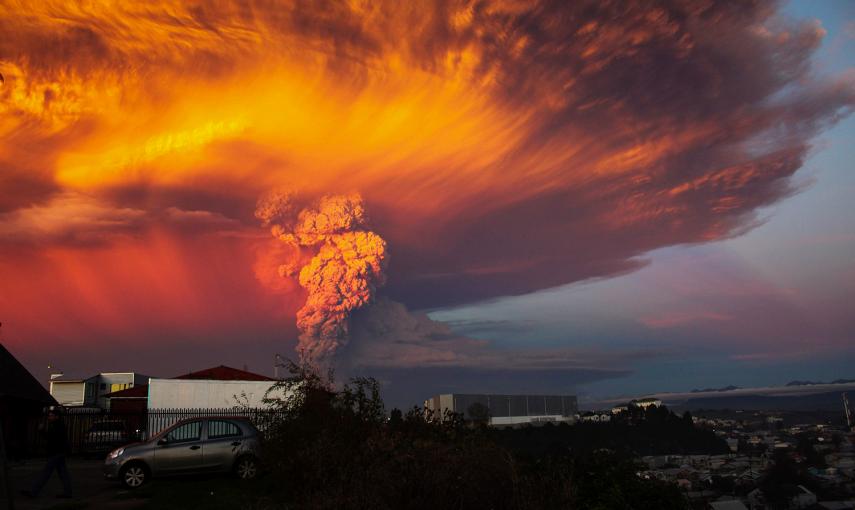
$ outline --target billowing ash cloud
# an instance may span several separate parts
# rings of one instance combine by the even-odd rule
[[[336,352],[348,339],[350,313],[372,302],[377,287],[385,283],[385,269],[388,258],[386,243],[379,235],[365,229],[367,218],[361,196],[357,194],[324,196],[311,206],[300,208],[296,205],[297,195],[290,191],[276,190],[259,199],[255,215],[280,240],[298,247],[319,247],[318,251],[306,264],[299,268],[291,261],[280,266],[280,275],[292,277],[298,275],[300,284],[309,292],[306,303],[297,313],[297,325],[300,331],[298,350],[303,356],[316,361],[324,360]]]

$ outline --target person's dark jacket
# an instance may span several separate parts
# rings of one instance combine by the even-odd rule
[[[46,431],[47,447],[47,454],[51,456],[60,455],[64,455],[68,453],[69,446],[64,423],[62,419],[57,420],[52,422],[48,422]]]

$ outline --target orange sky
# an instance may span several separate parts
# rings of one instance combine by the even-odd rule
[[[658,9],[603,3],[594,8],[524,2],[256,2],[214,4],[186,2],[45,2],[0,4],[0,71],[5,79],[0,89],[0,314],[22,343],[77,342],[156,327],[199,332],[265,317],[277,317],[286,341],[294,341],[293,317],[307,296],[295,281],[278,279],[274,268],[294,253],[271,242],[252,216],[256,198],[276,186],[286,186],[312,198],[332,193],[362,193],[374,229],[388,242],[391,258],[387,294],[414,307],[445,305],[531,291],[632,269],[644,253],[667,245],[724,239],[752,227],[755,210],[794,192],[789,179],[801,165],[813,136],[854,103],[851,81],[815,78],[807,62],[824,34],[820,25],[783,20],[768,5],[747,9],[679,2]]]

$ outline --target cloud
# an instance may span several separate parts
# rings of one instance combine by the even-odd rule
[[[343,355],[344,363],[350,370],[372,368],[394,368],[398,369],[421,367],[521,371],[531,372],[546,371],[626,373],[631,362],[666,354],[653,350],[628,349],[614,352],[594,349],[529,347],[520,349],[505,349],[492,346],[489,341],[455,334],[447,323],[435,321],[422,312],[410,312],[404,305],[381,297],[376,303],[354,314],[351,327],[352,341]]]
[[[215,212],[200,210],[184,210],[177,207],[169,207],[163,210],[142,209],[118,206],[105,199],[69,191],[52,196],[47,202],[0,214],[0,238],[4,244],[33,244],[64,245],[107,243],[112,239],[130,235],[142,235],[144,231],[156,225],[173,230],[180,230],[191,233],[217,232],[222,233],[241,229],[238,221]]]
[[[0,236],[5,242],[14,241],[40,241],[59,240],[79,242],[89,242],[101,240],[106,236],[118,235],[139,225],[144,219],[147,213],[141,210],[126,208],[115,208],[96,199],[77,193],[67,192],[54,197],[44,205],[35,205],[0,215]]]
[[[247,264],[246,289],[266,281],[271,292],[287,293],[290,310],[295,289],[262,272],[270,266],[251,231],[253,206],[260,193],[285,184],[311,197],[344,196],[356,190],[371,207],[372,230],[392,252],[383,292],[413,309],[444,306],[530,292],[569,283],[618,275],[642,267],[644,253],[667,246],[715,241],[739,235],[759,224],[755,211],[800,191],[791,179],[810,152],[815,136],[852,112],[855,90],[850,74],[828,77],[813,72],[814,55],[825,34],[819,24],[786,19],[773,1],[741,5],[665,1],[655,5],[620,2],[439,2],[323,3],[254,1],[212,6],[166,0],[157,4],[85,5],[55,1],[0,6],[0,70],[6,79],[0,90],[0,200],[6,257],[18,261],[32,243],[67,249],[92,238],[121,247],[117,238],[131,231],[143,239],[158,230],[190,225],[173,242],[191,245],[213,231],[240,232],[243,251],[258,253],[258,261]],[[461,344],[415,344],[400,355],[439,362],[446,350],[462,364],[477,347]],[[187,264],[182,270],[203,273],[202,264]]]
[[[204,228],[221,232],[240,227],[239,221],[216,212],[201,210],[185,210],[175,207],[169,207],[164,212],[167,221],[170,225],[199,230]]]
[[[661,314],[657,316],[641,317],[640,322],[647,327],[656,329],[661,328],[666,328],[681,327],[709,321],[728,321],[733,319],[731,315],[710,311],[703,311],[699,312],[677,312]]]

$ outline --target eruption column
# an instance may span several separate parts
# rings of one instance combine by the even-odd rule
[[[298,247],[320,247],[310,261],[299,270],[299,282],[308,292],[307,302],[297,313],[297,325],[300,331],[298,349],[303,356],[315,361],[322,361],[333,355],[348,339],[349,327],[348,320],[351,312],[372,302],[377,288],[385,283],[385,269],[388,257],[386,243],[378,234],[364,229],[367,219],[361,196],[357,194],[324,196],[314,205],[300,209],[296,204],[298,198],[293,192],[277,190],[259,199],[256,215],[276,238]],[[295,276],[296,266],[292,263],[280,265],[280,275]]]

